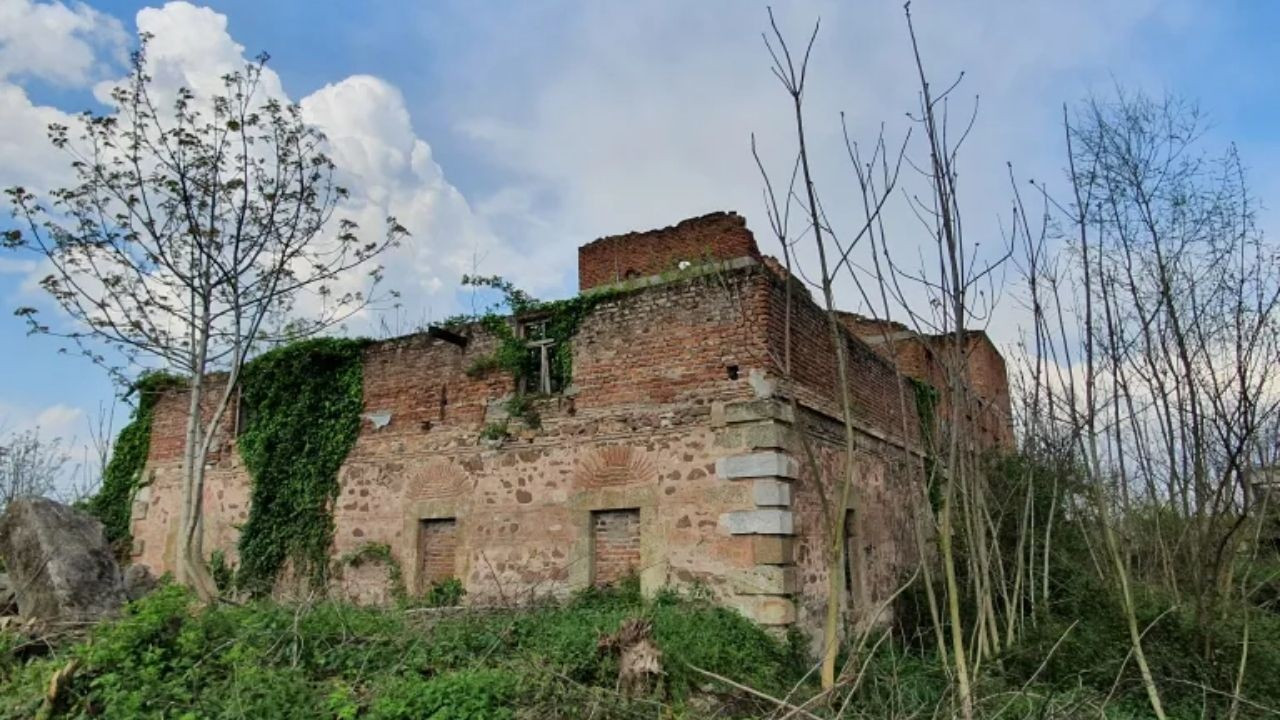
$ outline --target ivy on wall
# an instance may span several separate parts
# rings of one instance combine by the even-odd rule
[[[921,441],[924,451],[924,461],[929,500],[935,514],[941,509],[941,484],[937,475],[936,453],[935,443],[936,437],[937,409],[940,397],[939,391],[932,385],[916,378],[906,377],[907,382],[912,386],[918,418]]]
[[[144,373],[134,384],[131,391],[137,394],[138,400],[129,422],[121,431],[113,444],[111,457],[104,469],[101,485],[97,493],[86,502],[85,508],[102,522],[108,541],[118,548],[126,547],[132,542],[130,523],[133,498],[141,483],[150,447],[151,430],[155,404],[163,393],[182,384],[183,380],[176,376],[164,373]]]
[[[243,372],[241,398],[243,411],[238,447],[252,481],[251,509],[239,540],[241,564],[236,580],[240,588],[254,594],[269,592],[282,568],[289,562],[297,575],[321,587],[327,579],[328,559],[334,531],[332,508],[339,490],[338,471],[358,437],[363,399],[363,350],[369,341],[329,338],[304,340],[269,352],[247,363]]]
[[[497,291],[501,296],[501,301],[482,315],[454,317],[446,321],[446,326],[477,322],[498,339],[498,347],[490,354],[479,358],[467,369],[468,375],[479,376],[495,370],[502,370],[510,375],[519,388],[522,378],[537,377],[539,370],[537,358],[529,339],[521,336],[510,320],[535,317],[544,327],[542,338],[552,342],[550,372],[554,383],[563,389],[572,382],[572,341],[584,320],[601,304],[625,293],[626,287],[607,288],[556,301],[540,301],[499,276],[464,276],[462,284]],[[508,412],[534,427],[538,425],[537,414],[525,395],[518,392],[508,403]]]

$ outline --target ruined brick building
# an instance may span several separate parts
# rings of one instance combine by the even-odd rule
[[[741,216],[717,212],[659,230],[603,238],[579,248],[580,291],[614,290],[581,323],[573,339],[571,383],[536,400],[542,423],[535,429],[512,424],[509,437],[486,440],[481,431],[503,413],[503,404],[521,381],[501,372],[474,373],[476,361],[492,351],[497,340],[481,326],[427,332],[375,343],[364,354],[364,418],[360,434],[340,473],[332,554],[336,558],[374,542],[389,545],[411,593],[448,577],[461,579],[472,602],[511,601],[566,592],[636,573],[644,591],[697,584],[762,624],[819,626],[827,591],[822,503],[815,485],[839,474],[844,455],[834,353],[826,317],[796,280],[790,293],[776,263],[763,256]],[[848,532],[843,585],[853,617],[871,610],[918,561],[915,527],[923,504],[921,426],[915,394],[897,370],[925,382],[939,382],[936,340],[898,326],[849,315],[843,317],[858,435],[856,487],[845,514]],[[133,505],[134,560],[160,573],[172,569],[178,515],[184,398],[173,396],[157,404],[145,484]],[[234,561],[238,528],[247,516],[250,481],[236,452],[224,452],[209,469],[205,500],[205,549],[223,549]],[[1012,441],[1004,361],[982,332],[969,334],[968,376],[980,402],[970,409],[988,446]],[[367,564],[341,572],[334,589],[362,602],[386,599],[389,568]],[[792,331],[791,373],[781,368],[788,322]],[[537,316],[510,319],[521,332],[536,328]]]

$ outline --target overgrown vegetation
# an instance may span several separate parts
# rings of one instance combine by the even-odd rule
[[[129,423],[121,430],[114,443],[110,460],[104,469],[102,481],[97,493],[86,502],[86,509],[103,523],[107,539],[116,548],[127,548],[131,541],[130,521],[133,498],[141,483],[145,464],[149,451],[154,407],[163,392],[182,386],[181,378],[164,373],[145,373],[133,384],[132,391],[138,399]]]
[[[407,590],[404,582],[402,569],[400,564],[393,554],[390,547],[384,543],[366,543],[355,551],[338,559],[336,572],[340,573],[344,567],[359,567],[364,564],[371,562],[379,564],[386,568],[390,594],[398,602],[403,602],[407,597]]]
[[[540,352],[533,342],[550,342],[549,372],[551,388],[559,390],[568,387],[572,380],[572,341],[586,317],[601,303],[617,298],[625,291],[618,289],[602,289],[555,301],[540,301],[499,276],[465,276],[462,285],[496,292],[500,298],[482,314],[452,317],[444,323],[453,326],[477,322],[498,339],[498,347],[491,353],[476,359],[467,370],[471,376],[480,376],[497,370],[509,373],[517,390],[506,405],[509,416],[536,430],[540,425],[541,419],[532,400],[542,392],[538,385],[541,368]],[[507,427],[487,427],[482,437],[489,439],[504,439],[507,435]],[[528,330],[521,333],[518,322],[526,322]]]
[[[302,341],[266,353],[246,364],[242,388],[243,419],[238,447],[252,481],[251,509],[239,539],[241,563],[237,575],[238,587],[253,594],[268,592],[287,563],[296,577],[308,580],[317,588],[325,585],[333,530],[332,505],[338,493],[338,472],[359,433],[363,374],[361,356],[367,341],[324,338]]]
[[[372,609],[329,603],[295,609],[265,601],[199,608],[188,591],[169,585],[129,607],[124,617],[96,628],[91,639],[27,664],[15,663],[8,652],[0,694],[0,718],[30,718],[40,705],[50,676],[73,657],[81,668],[63,688],[60,717],[143,718],[181,717],[338,718],[582,718],[593,711],[596,718],[704,717],[700,709],[712,701],[724,717],[759,717],[765,709],[757,700],[702,692],[706,680],[690,668],[695,666],[780,695],[805,672],[794,650],[731,611],[668,593],[648,602],[641,599],[635,582],[619,589],[587,591],[570,600],[524,611],[464,612],[441,615],[394,609]],[[649,619],[667,672],[661,687],[649,696],[625,699],[614,692],[619,660],[598,648],[599,640],[632,616]]]

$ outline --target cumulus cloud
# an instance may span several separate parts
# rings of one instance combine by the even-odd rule
[[[83,434],[86,415],[82,409],[61,403],[40,407],[10,404],[0,401],[0,433],[5,435],[29,432],[36,432],[42,437],[50,440],[57,439],[70,443],[78,436]]]
[[[703,212],[728,208],[744,213],[766,252],[776,252],[765,218],[760,177],[749,149],[753,132],[776,182],[786,182],[795,140],[789,100],[772,73],[760,32],[769,26],[763,3],[596,3],[515,23],[480,23],[452,67],[450,93],[458,127],[477,149],[477,158],[513,180],[475,205],[528,232],[539,252],[571,263],[573,246],[595,236],[664,225]],[[966,77],[948,104],[957,132],[980,94],[977,123],[961,157],[961,189],[969,240],[993,252],[1000,243],[999,217],[1008,213],[1011,196],[1006,161],[1013,161],[1020,177],[1055,180],[1062,176],[1061,107],[1096,88],[1107,90],[1113,78],[1159,91],[1158,69],[1133,60],[1135,37],[1142,31],[1184,27],[1188,3],[1086,1],[1067,3],[920,2],[913,5],[923,53],[935,87],[946,87],[963,70]],[[899,142],[912,124],[904,115],[916,109],[918,88],[901,3],[844,3],[809,1],[774,9],[795,53],[801,50],[816,17],[822,20],[805,99],[811,152],[827,210],[839,229],[851,234],[858,224],[858,192],[840,133],[843,112],[853,141],[873,143],[883,122],[890,142]],[[901,260],[917,266],[924,230],[901,196],[887,208],[890,237]],[[924,191],[911,170],[903,174],[903,191]],[[861,302],[847,282],[840,302],[852,308]],[[514,48],[506,62],[484,57],[493,48]],[[1015,331],[1006,317],[998,325]]]
[[[379,260],[387,268],[385,287],[401,293],[403,303],[419,314],[439,317],[456,311],[454,290],[461,275],[471,270],[472,258],[490,253],[498,243],[434,160],[429,144],[415,133],[401,93],[387,82],[367,74],[344,78],[298,100],[305,119],[326,134],[339,181],[351,192],[338,209],[338,215],[356,221],[370,240],[384,231],[386,218],[394,215],[412,236]],[[136,14],[137,30],[152,37],[147,47],[148,70],[153,78],[152,88],[161,98],[170,97],[181,87],[192,89],[200,99],[223,93],[222,76],[242,69],[251,58],[227,31],[227,16],[187,2],[170,2],[159,8],[145,8]],[[0,122],[12,130],[0,139],[0,185],[21,184],[41,191],[67,181],[66,159],[49,147],[45,129],[50,122],[69,123],[72,118],[57,108],[34,104],[20,85],[0,82]],[[261,76],[260,97],[292,102],[277,74],[268,67]],[[109,105],[111,89],[120,79],[98,81],[93,88],[98,100]],[[55,4],[41,8],[100,19],[104,17],[83,8]],[[359,289],[364,271],[344,279],[337,289]],[[378,317],[366,312],[353,329],[367,332]]]
[[[81,87],[99,78],[104,70],[103,60],[124,61],[128,36],[119,20],[80,3],[70,5],[60,2],[35,2],[31,0],[0,0],[0,80],[24,77],[35,78],[63,86]]]

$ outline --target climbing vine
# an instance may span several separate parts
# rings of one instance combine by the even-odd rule
[[[163,393],[182,384],[182,378],[164,373],[153,372],[142,374],[129,391],[136,394],[138,399],[129,423],[119,433],[112,448],[112,455],[104,470],[101,485],[97,493],[86,502],[86,509],[103,523],[107,539],[117,548],[127,547],[131,540],[130,522],[132,501],[137,490],[140,486],[150,446],[151,430],[155,404]]]
[[[243,411],[238,447],[253,483],[250,512],[239,539],[241,565],[236,580],[240,588],[256,595],[269,591],[282,568],[289,562],[299,578],[306,577],[317,587],[327,580],[328,556],[334,529],[332,507],[338,492],[338,472],[359,433],[363,382],[362,351],[368,341],[330,338],[304,340],[269,352],[247,363],[243,371],[241,400]]]
[[[354,551],[343,556],[335,564],[334,572],[340,575],[345,567],[355,568],[370,562],[381,564],[387,569],[389,589],[392,598],[397,602],[402,603],[406,601],[408,596],[403,576],[403,572],[400,564],[387,544],[370,542],[363,545]]]
[[[936,411],[939,400],[939,391],[930,384],[917,378],[906,377],[912,387],[917,411],[921,439],[924,452],[924,463],[930,503],[935,514],[941,507],[941,489],[936,477],[936,460],[934,451],[936,422]]]
[[[469,375],[478,376],[496,370],[508,372],[519,386],[520,379],[535,376],[539,370],[534,349],[528,338],[520,336],[510,319],[536,316],[543,327],[541,338],[552,341],[551,374],[554,384],[566,388],[572,380],[572,341],[586,317],[601,303],[614,299],[626,292],[626,288],[607,288],[556,301],[540,301],[499,276],[468,276],[463,277],[463,285],[497,291],[502,299],[482,315],[453,317],[445,323],[459,325],[469,322],[477,322],[498,339],[498,347],[490,354],[477,359],[468,369]],[[508,413],[537,428],[539,418],[525,395],[518,393],[508,402]]]

